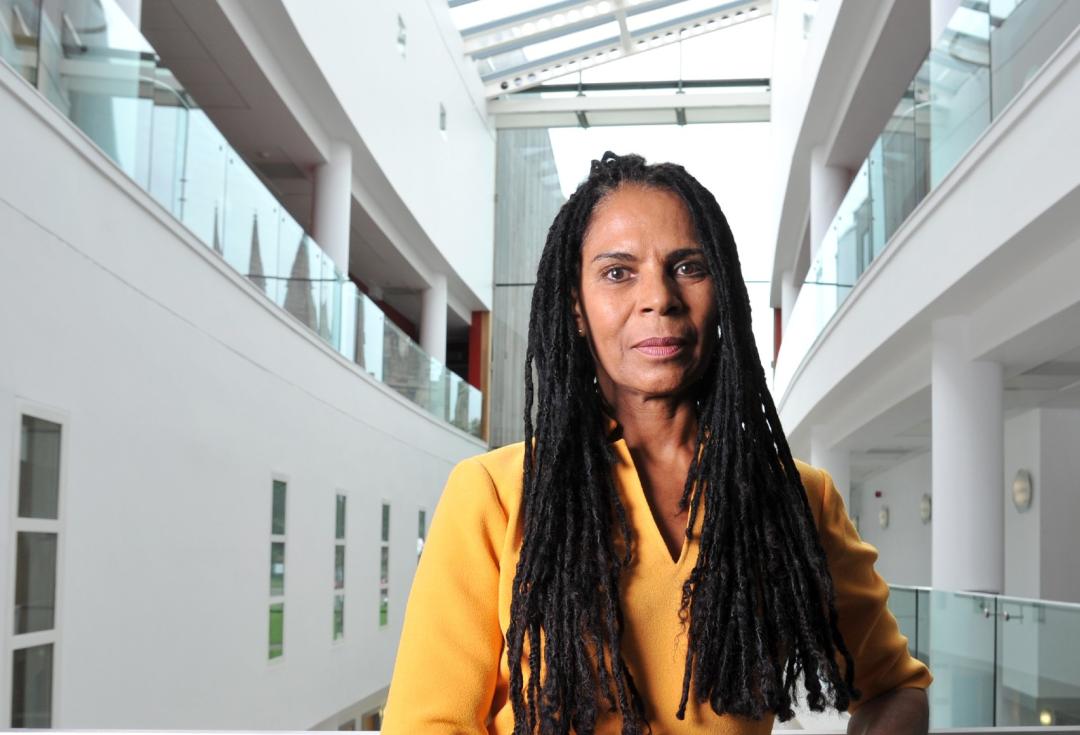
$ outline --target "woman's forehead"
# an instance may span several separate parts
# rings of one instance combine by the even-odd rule
[[[660,246],[674,246],[685,247],[694,243],[693,225],[688,208],[679,195],[666,189],[625,184],[604,197],[595,207],[582,243],[583,253],[600,248],[606,249],[615,243],[630,246],[639,246],[650,243]]]

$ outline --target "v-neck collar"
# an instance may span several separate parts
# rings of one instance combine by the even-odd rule
[[[689,536],[684,532],[680,553],[677,559],[673,559],[668,546],[661,532],[652,507],[645,493],[642,481],[628,446],[620,433],[617,438],[610,440],[618,458],[617,474],[616,481],[621,487],[627,502],[633,506],[630,510],[637,519],[636,525],[639,531],[639,536],[648,536],[647,540],[639,539],[639,543],[649,543],[653,548],[655,553],[660,554],[674,572],[680,570],[685,566],[690,555],[692,543],[696,547],[703,521],[703,512],[699,509],[693,531]],[[687,512],[687,525],[691,514]]]

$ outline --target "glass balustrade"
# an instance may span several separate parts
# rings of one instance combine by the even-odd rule
[[[935,679],[930,691],[931,728],[1010,727],[1057,725],[1080,725],[1080,618],[1080,605],[973,593],[948,592],[924,588],[892,586],[888,603],[913,654],[930,666]]]
[[[0,57],[55,105],[132,179],[260,291],[338,351],[397,392],[460,429],[481,437],[482,393],[426,353],[347,278],[279,202],[158,59],[154,50],[113,0],[0,0]]]
[[[803,360],[864,271],[883,250],[914,209],[953,168],[971,146],[1080,23],[1080,2],[1049,0],[962,0],[905,92],[854,178],[835,216],[813,256],[785,329],[774,372],[773,393],[782,398]]]

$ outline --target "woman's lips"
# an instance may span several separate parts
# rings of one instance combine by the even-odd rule
[[[656,337],[643,340],[633,346],[633,348],[644,354],[655,357],[669,357],[674,355],[681,351],[687,344],[686,340],[676,337]]]

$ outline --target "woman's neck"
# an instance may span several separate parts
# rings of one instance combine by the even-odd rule
[[[622,435],[628,447],[648,458],[662,459],[693,452],[696,444],[698,425],[696,407],[693,399],[644,399],[639,397],[626,396],[617,398],[612,406],[615,412],[615,417],[622,429]]]

